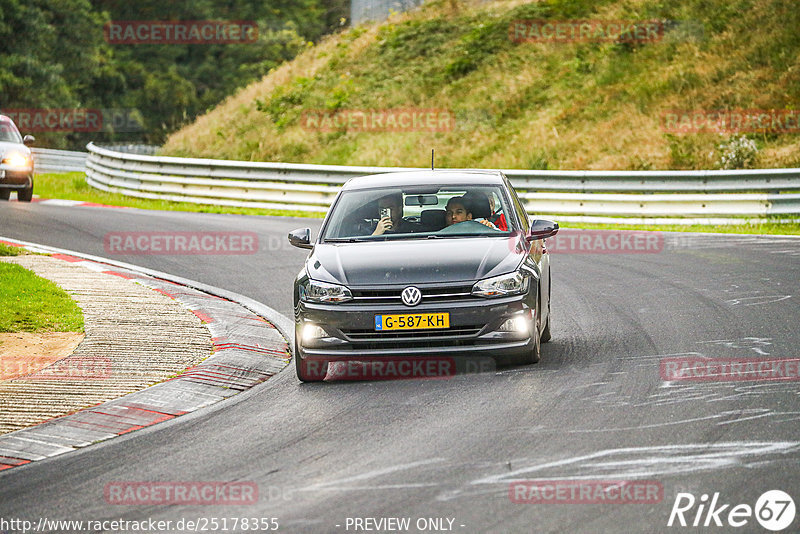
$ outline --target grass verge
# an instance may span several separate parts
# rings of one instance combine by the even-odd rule
[[[773,235],[800,235],[800,223],[775,223],[765,222],[761,224],[708,225],[651,225],[615,224],[568,223],[560,224],[561,228],[601,229],[610,230],[640,230],[670,232],[694,232],[711,233]]]
[[[75,200],[109,205],[154,210],[178,211],[251,215],[267,215],[291,217],[312,217],[321,218],[325,213],[312,213],[296,210],[285,210],[208,205],[131,197],[118,193],[111,193],[96,189],[86,183],[85,174],[81,172],[49,173],[37,174],[36,178],[35,193],[42,198],[51,198]]]
[[[12,246],[0,242],[0,256],[15,256],[22,255],[27,253],[27,251],[21,247]]]
[[[18,265],[0,262],[0,311],[0,332],[83,332],[84,325],[82,311],[71,297],[54,283],[41,277]]]

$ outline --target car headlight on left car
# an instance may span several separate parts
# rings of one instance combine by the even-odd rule
[[[31,162],[30,158],[18,152],[10,152],[5,155],[2,160],[2,163],[16,168],[22,168],[29,169],[31,166]]]
[[[487,297],[500,297],[521,294],[527,292],[530,282],[530,277],[518,271],[482,280],[474,284],[472,290],[472,294],[476,296]]]
[[[341,285],[328,283],[309,279],[300,285],[299,290],[301,300],[318,303],[340,303],[352,300],[352,292],[346,287]]]

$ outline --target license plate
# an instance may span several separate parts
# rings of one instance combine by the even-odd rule
[[[375,331],[392,330],[431,329],[436,329],[449,328],[449,313],[445,312],[441,313],[396,314],[390,315],[375,315]]]

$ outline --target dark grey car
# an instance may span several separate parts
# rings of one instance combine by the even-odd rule
[[[294,284],[295,339],[294,356],[299,380],[315,381],[324,379],[332,362],[402,360],[419,364],[420,360],[445,357],[452,361],[478,357],[502,363],[522,364],[538,362],[541,342],[550,339],[550,263],[543,239],[557,234],[558,224],[541,219],[531,222],[508,179],[500,171],[419,171],[366,176],[348,180],[335,200],[324,221],[317,242],[312,244],[309,228],[291,231],[288,238],[294,246],[312,249]]]
[[[31,202],[33,190],[34,165],[31,151],[27,145],[34,143],[34,138],[28,134],[23,138],[11,119],[4,115],[0,115],[0,200],[9,200],[11,190],[17,190],[18,200]]]

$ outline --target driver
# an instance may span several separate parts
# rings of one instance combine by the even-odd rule
[[[458,223],[473,220],[493,229],[498,229],[493,223],[484,218],[473,219],[473,208],[469,198],[465,195],[450,198],[447,203],[446,208],[445,218],[447,226]]]
[[[463,196],[457,196],[449,199],[446,205],[445,217],[447,226],[457,223],[463,222],[468,220],[472,220],[472,214],[470,210],[468,210]]]

